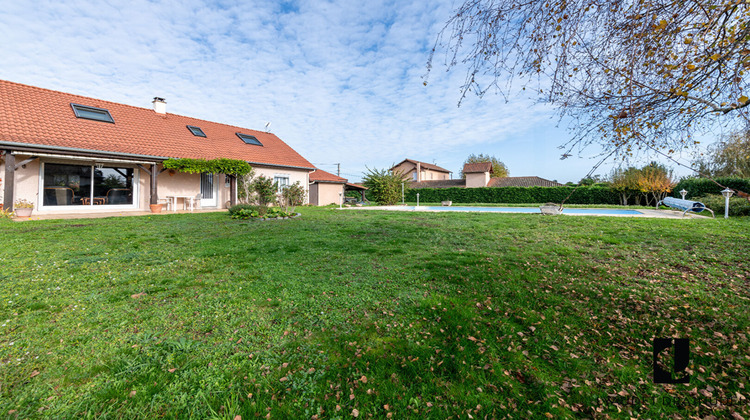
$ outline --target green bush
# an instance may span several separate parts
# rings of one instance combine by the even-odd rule
[[[673,189],[672,195],[676,197],[681,197],[679,193],[682,189],[687,190],[686,199],[694,199],[694,197],[703,197],[712,194],[719,194],[723,188],[718,185],[711,180],[706,178],[691,178],[681,180]],[[730,188],[743,191],[750,194],[750,179],[736,178],[716,178],[717,182]]]
[[[715,212],[717,217],[723,215],[725,210],[725,198],[719,194],[711,194],[693,199],[702,203],[707,207]],[[743,198],[735,197],[731,197],[729,204],[729,216],[750,216],[750,202]]]
[[[245,220],[252,219],[286,218],[295,216],[297,213],[286,212],[279,208],[274,207],[266,209],[265,213],[261,211],[263,208],[256,206],[248,206],[237,210],[230,216],[234,219],[240,219]]]
[[[408,184],[404,184],[404,173],[397,171],[389,171],[385,169],[380,170],[368,168],[368,172],[363,179],[363,185],[367,187],[373,198],[381,205],[391,205],[395,204],[401,200],[401,189],[408,190]]]
[[[452,201],[456,203],[543,203],[547,202],[560,203],[573,191],[575,187],[564,186],[560,187],[520,187],[448,188],[439,189],[429,188],[408,190],[406,194],[406,201],[416,201],[416,194],[420,193],[420,202],[431,202]],[[565,204],[611,204],[616,205],[620,203],[618,193],[609,187],[593,186],[586,186],[577,188]]]
[[[253,210],[257,211],[258,210],[258,206],[247,204],[238,204],[228,209],[230,216],[232,216],[241,210]]]

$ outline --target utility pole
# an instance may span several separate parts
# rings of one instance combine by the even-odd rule
[[[337,165],[337,176],[341,177],[340,176],[340,163],[335,164]]]

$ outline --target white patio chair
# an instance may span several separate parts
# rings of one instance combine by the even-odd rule
[[[166,208],[167,212],[168,211],[172,210],[172,206],[173,206],[171,198],[159,198],[158,201],[159,204],[164,204]]]
[[[192,213],[195,207],[201,208],[200,207],[200,203],[202,198],[202,194],[198,193],[196,196],[189,200],[189,209]]]

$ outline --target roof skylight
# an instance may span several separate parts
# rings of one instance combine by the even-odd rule
[[[111,123],[115,123],[111,115],[107,109],[93,107],[70,103],[73,109],[76,117],[86,119]]]
[[[202,130],[200,127],[188,125],[186,126],[194,136],[205,137],[206,137],[206,135]]]
[[[239,132],[235,134],[247,144],[257,145],[262,146],[262,143],[255,137],[251,135],[243,134]]]

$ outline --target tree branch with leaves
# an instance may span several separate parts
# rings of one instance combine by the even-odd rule
[[[561,116],[572,117],[573,138],[565,145],[567,155],[574,147],[600,143],[607,151],[614,148],[624,154],[648,146],[671,152],[692,145],[695,133],[716,125],[740,124],[748,121],[748,71],[750,67],[750,3],[734,0],[549,0],[468,0],[458,7],[437,38],[428,66],[431,71],[438,53],[444,52],[447,68],[467,68],[459,102],[472,92],[480,96],[492,91],[508,96],[517,78],[521,78],[522,88],[534,87],[540,101],[556,105]]]

